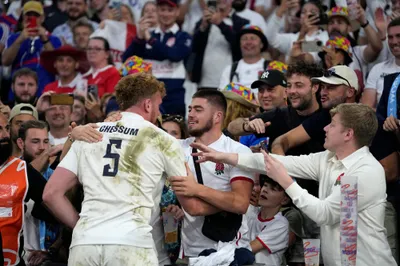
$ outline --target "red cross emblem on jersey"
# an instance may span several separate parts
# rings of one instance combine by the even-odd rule
[[[216,175],[220,175],[224,173],[224,164],[220,163],[216,163],[215,172]]]

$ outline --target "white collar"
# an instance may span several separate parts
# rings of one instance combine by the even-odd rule
[[[179,30],[179,27],[177,23],[175,23],[175,24],[164,32],[162,32],[162,31],[160,27],[161,26],[157,26],[154,31],[157,34],[165,34],[169,32],[174,33],[172,34],[176,34]]]
[[[73,80],[68,84],[64,86],[62,85],[60,80],[58,80],[58,87],[66,87],[75,88],[78,84],[81,79],[82,79],[82,75],[81,73],[77,73],[77,74]]]
[[[363,157],[369,154],[370,154],[369,147],[366,146],[362,147],[357,150],[343,159],[342,160],[338,160],[334,152],[331,153],[333,156],[328,160],[334,163],[338,161],[339,161],[348,169],[353,166],[356,162],[360,161]]]
[[[95,73],[92,66],[89,71],[82,76],[86,77],[92,74],[94,79],[95,78],[96,78],[97,75],[102,72],[114,66],[112,65],[108,65],[100,69],[98,69]]]

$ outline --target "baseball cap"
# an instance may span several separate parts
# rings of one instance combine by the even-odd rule
[[[357,91],[359,90],[359,86],[358,79],[357,75],[354,70],[347,66],[340,65],[331,68],[327,70],[323,77],[315,77],[311,79],[313,81],[320,82],[333,85],[346,85],[352,87]]]
[[[26,104],[23,103],[16,105],[12,108],[10,115],[9,122],[16,116],[20,115],[21,114],[27,114],[32,115],[37,121],[38,119],[38,113],[35,107],[30,104]]]
[[[172,7],[177,7],[179,4],[179,0],[157,0],[157,5],[166,4]]]
[[[258,88],[262,85],[267,85],[273,87],[280,85],[281,86],[286,87],[287,85],[286,79],[284,75],[281,71],[277,70],[268,70],[264,72],[263,72],[260,78],[256,81],[255,81],[251,84],[251,88]]]
[[[30,1],[26,3],[25,4],[23,7],[23,14],[25,14],[29,12],[34,12],[40,15],[44,15],[43,5],[40,2],[36,1]]]

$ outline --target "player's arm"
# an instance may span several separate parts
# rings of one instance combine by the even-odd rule
[[[198,184],[198,189],[194,196],[195,196],[211,204],[219,209],[235,213],[244,214],[246,213],[249,205],[253,182],[251,182],[251,178],[247,180],[238,180],[231,183],[231,191],[221,191],[213,189],[204,185]]]
[[[298,146],[310,140],[311,139],[310,137],[302,125],[301,125],[297,127],[284,134],[277,138],[276,138],[271,147],[271,149],[272,153],[281,155],[285,155],[285,154],[288,150]]]
[[[74,228],[79,218],[78,212],[74,208],[70,202],[65,195],[66,192],[72,188],[78,183],[78,179],[76,175],[72,172],[62,167],[58,167],[53,174],[49,180],[45,188],[43,195],[43,200],[46,205],[60,221],[69,227]]]

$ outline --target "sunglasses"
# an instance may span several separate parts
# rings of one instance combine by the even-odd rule
[[[180,115],[175,115],[166,114],[162,115],[162,122],[167,122],[171,121],[175,122],[179,124],[183,122],[184,120],[184,118]]]
[[[324,76],[328,78],[331,77],[335,77],[343,80],[346,81],[346,82],[350,88],[352,87],[347,79],[337,74],[336,74],[334,70],[328,70],[326,71]]]

